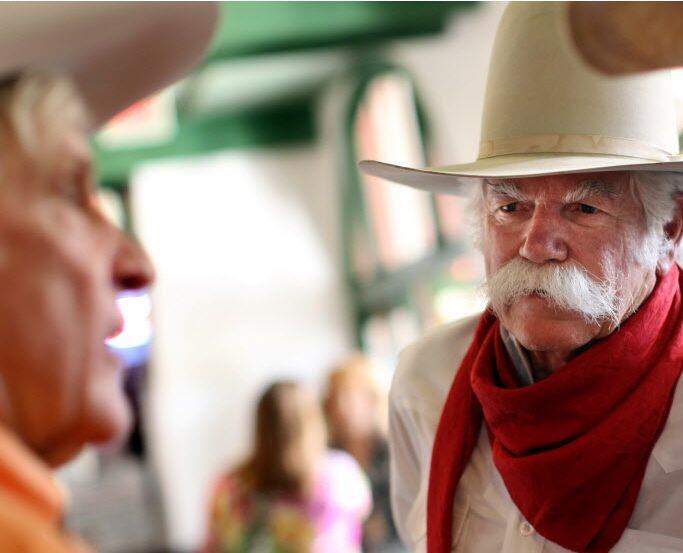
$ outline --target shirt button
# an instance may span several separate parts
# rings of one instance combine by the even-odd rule
[[[528,521],[525,521],[521,523],[519,527],[519,531],[522,536],[528,536],[532,535],[535,531],[533,527]]]

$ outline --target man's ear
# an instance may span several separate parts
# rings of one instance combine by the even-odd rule
[[[666,272],[671,265],[675,262],[676,256],[683,237],[683,194],[678,194],[676,198],[676,208],[674,214],[674,218],[668,223],[664,225],[664,232],[667,238],[671,241],[672,247],[660,262],[661,273]]]

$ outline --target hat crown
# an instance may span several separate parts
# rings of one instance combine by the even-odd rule
[[[580,60],[571,47],[566,20],[563,16],[564,2],[511,2],[502,17],[496,37],[491,58],[483,116],[479,159],[508,154],[554,152],[621,155],[662,160],[679,153],[673,92],[669,70],[626,77],[604,77],[591,70]]]

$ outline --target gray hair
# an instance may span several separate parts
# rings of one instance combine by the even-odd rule
[[[642,206],[646,231],[645,238],[637,238],[638,246],[634,252],[635,259],[643,265],[664,269],[667,256],[676,246],[664,231],[665,226],[674,219],[676,208],[676,198],[683,193],[683,173],[663,171],[630,171],[629,190]],[[485,212],[484,199],[484,187],[486,180],[482,179],[480,186],[474,186],[469,201],[470,224],[474,232],[474,245],[481,250],[483,245]]]
[[[645,218],[646,235],[640,247],[636,249],[636,256],[639,262],[646,266],[654,265],[659,269],[665,268],[663,264],[666,257],[678,246],[665,234],[665,226],[674,219],[676,208],[676,198],[683,193],[683,173],[671,172],[635,171],[630,173],[630,185],[631,193],[640,200]]]

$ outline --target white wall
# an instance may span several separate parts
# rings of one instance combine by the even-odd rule
[[[294,149],[227,153],[190,160],[151,164],[137,171],[132,182],[135,229],[157,265],[158,277],[153,296],[156,334],[148,405],[151,443],[164,494],[172,546],[187,549],[197,546],[202,536],[208,486],[218,470],[238,459],[248,449],[253,401],[262,387],[275,377],[300,377],[314,384],[325,370],[347,350],[350,341],[337,260],[339,256],[334,229],[337,223],[335,202],[330,199],[332,180],[322,173],[320,153],[311,147]]]

